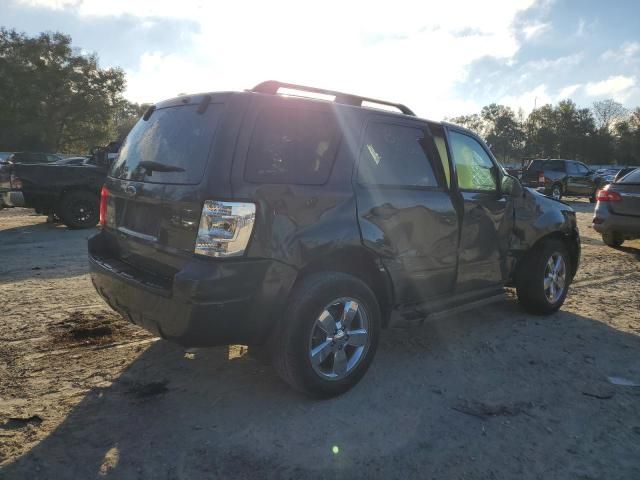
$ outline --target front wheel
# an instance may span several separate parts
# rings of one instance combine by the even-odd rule
[[[378,343],[380,327],[380,310],[375,295],[367,285],[355,277],[341,273],[325,272],[305,278],[291,295],[291,302],[277,331],[272,344],[273,364],[280,376],[294,388],[312,397],[327,398],[342,394],[354,386],[364,375],[372,362]]]
[[[552,187],[551,193],[551,197],[556,200],[561,200],[562,196],[562,189],[561,185],[555,183]]]
[[[516,286],[519,302],[530,313],[541,315],[547,315],[556,311],[561,307],[565,300],[571,279],[571,264],[567,249],[561,240],[550,239],[537,246],[523,259],[516,275]]]

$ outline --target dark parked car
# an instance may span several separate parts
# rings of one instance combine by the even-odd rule
[[[167,339],[192,347],[241,343],[272,361],[278,372],[292,386],[311,395],[325,397],[343,393],[363,376],[374,356],[382,328],[406,322],[412,324],[456,309],[478,307],[504,296],[504,286],[515,286],[522,306],[535,314],[549,314],[561,307],[579,263],[580,243],[574,210],[568,206],[523,187],[504,172],[482,140],[464,127],[419,119],[405,106],[343,93],[266,81],[250,91],[201,94],[167,100],[150,108],[128,136],[102,190],[101,232],[89,239],[89,260],[93,285],[110,306],[131,321]],[[281,88],[335,96],[334,102],[278,94]],[[400,113],[361,107],[363,103],[397,107]]]
[[[597,193],[597,204],[594,212],[593,225],[594,229],[601,234],[605,244],[612,247],[618,247],[626,240],[640,238],[640,167],[627,174],[613,183],[608,185]]]
[[[50,153],[34,152],[17,152],[12,154],[7,158],[7,162],[17,164],[17,163],[26,164],[49,163],[61,160],[64,157],[54,154]]]
[[[70,228],[91,228],[97,225],[99,218],[100,191],[105,179],[110,163],[108,159],[109,148],[95,148],[91,157],[74,157],[66,159],[59,158],[49,163],[10,163],[0,167],[0,197],[6,206],[17,206],[35,209],[36,213],[56,216]]]
[[[603,178],[590,169],[584,164],[575,160],[552,159],[545,160],[537,159],[531,161],[522,174],[521,178],[523,185],[539,189],[543,193],[559,201],[564,196],[585,196],[595,203],[595,192],[605,183]]]

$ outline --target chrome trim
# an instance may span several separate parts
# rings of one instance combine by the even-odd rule
[[[117,228],[117,231],[121,233],[148,241],[152,242],[156,242],[157,241],[157,237],[151,235],[145,234],[144,234],[121,226]]]

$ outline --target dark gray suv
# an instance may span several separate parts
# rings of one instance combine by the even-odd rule
[[[101,194],[101,232],[88,240],[92,281],[102,297],[127,319],[164,338],[192,347],[241,343],[270,360],[287,383],[308,394],[321,397],[337,395],[352,387],[365,373],[374,356],[381,330],[396,324],[420,322],[454,309],[477,307],[502,297],[504,286],[515,286],[524,309],[537,314],[551,314],[562,305],[579,263],[580,241],[573,209],[524,187],[504,172],[482,140],[463,127],[420,119],[403,105],[348,94],[270,81],[244,92],[211,93],[180,97],[153,105],[132,130],[111,170]],[[318,93],[331,100],[300,98]],[[397,109],[396,113],[364,105]]]

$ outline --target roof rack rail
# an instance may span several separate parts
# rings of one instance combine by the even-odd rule
[[[281,88],[335,96],[334,102],[347,105],[360,106],[365,102],[394,107],[398,109],[402,114],[415,116],[415,113],[405,105],[371,98],[324,89],[299,85],[271,80],[260,83],[249,91],[266,94],[276,95]]]

